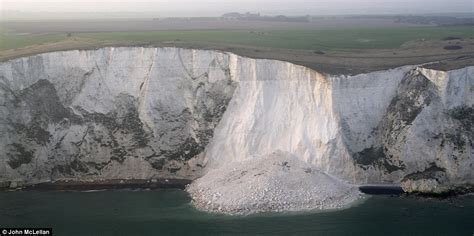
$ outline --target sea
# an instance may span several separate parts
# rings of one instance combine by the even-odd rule
[[[50,191],[30,191],[0,192],[0,228],[9,227],[52,228],[53,235],[65,235],[69,236],[82,235],[252,235],[394,235],[474,235],[474,195],[443,199],[435,199],[404,196],[370,196],[351,207],[340,210],[285,213],[270,213],[242,216],[232,216],[202,212],[193,207],[189,195],[183,190],[121,190],[119,191],[58,192]]]

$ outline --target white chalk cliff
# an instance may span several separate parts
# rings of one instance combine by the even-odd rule
[[[378,183],[400,183],[407,191],[440,192],[459,186],[474,184],[473,122],[474,118],[474,67],[445,72],[410,66],[353,76],[325,75],[304,67],[281,61],[251,59],[223,52],[169,48],[106,48],[92,51],[72,51],[47,53],[0,63],[0,182],[19,181],[33,183],[62,179],[96,180],[100,179],[197,178],[211,170],[233,161],[242,161],[257,156],[267,156],[279,150],[330,175],[353,184]]]

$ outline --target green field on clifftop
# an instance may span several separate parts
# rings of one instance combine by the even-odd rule
[[[107,41],[108,42],[146,44],[161,43],[165,42],[170,43],[196,43],[201,45],[212,44],[275,48],[306,50],[336,50],[397,48],[406,42],[416,40],[436,40],[450,37],[474,38],[474,27],[407,27],[405,28],[366,28],[303,30],[276,30],[262,31],[240,30],[203,30],[169,31],[135,32],[105,32],[83,33],[72,33],[73,37],[97,40],[98,43]],[[46,34],[15,34],[2,30],[0,34],[0,50],[13,49],[33,45],[60,41],[67,38],[65,33]]]

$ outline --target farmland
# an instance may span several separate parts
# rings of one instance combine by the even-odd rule
[[[397,48],[406,42],[414,40],[437,40],[452,36],[467,38],[474,37],[474,29],[467,27],[427,27],[415,28],[412,27],[408,28],[384,29],[383,28],[337,29],[305,30],[282,30],[260,31],[171,31],[149,32],[132,32],[80,33],[76,36],[100,40],[110,40],[134,42],[147,42],[151,43],[162,42],[181,41],[189,43],[211,43],[248,46],[304,50],[340,50],[363,49],[384,49]]]
[[[283,60],[307,66],[317,70],[332,73],[358,73],[395,67],[407,64],[419,64],[436,61],[441,61],[446,68],[453,68],[472,63],[474,51],[474,29],[468,26],[443,27],[386,23],[388,27],[382,27],[380,21],[344,22],[326,20],[322,23],[294,24],[291,28],[287,23],[279,26],[272,23],[232,22],[205,23],[192,21],[183,28],[181,22],[152,24],[148,22],[137,21],[132,23],[143,24],[136,27],[124,27],[131,22],[126,21],[100,22],[92,27],[94,31],[88,32],[84,30],[90,22],[73,22],[60,24],[48,22],[21,22],[6,23],[0,33],[0,60],[7,60],[12,58],[45,52],[76,49],[92,49],[109,46],[149,46],[158,47],[163,46],[230,51],[243,56]],[[454,47],[458,50],[446,50]]]
[[[345,28],[310,30],[249,30],[185,30],[177,31],[173,30],[144,32],[105,32],[83,33],[73,33],[69,36],[96,40],[98,43],[106,41],[124,42],[147,43],[178,42],[205,44],[238,45],[245,46],[304,50],[341,50],[364,49],[389,49],[398,48],[408,41],[419,40],[437,40],[452,36],[467,38],[474,38],[474,30],[470,27],[407,27],[394,29],[374,28],[356,28],[344,29]],[[38,34],[11,34],[7,32],[2,32],[0,50],[19,48],[27,46],[61,41],[67,38],[66,33]]]

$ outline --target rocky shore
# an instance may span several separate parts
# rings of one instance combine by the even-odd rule
[[[247,161],[231,162],[209,172],[203,177],[194,182],[186,188],[193,200],[193,204],[199,209],[211,212],[235,215],[243,215],[264,212],[272,212],[339,209],[345,207],[362,197],[357,187],[345,183],[340,180],[326,174],[286,152],[276,152],[269,155],[249,158]]]
[[[29,185],[25,185],[19,182],[11,182],[7,184],[0,185],[0,190],[23,190],[68,191],[75,191],[98,190],[105,189],[109,190],[120,189],[184,189],[186,185],[190,184],[192,180],[180,179],[114,179],[110,180],[79,181],[73,180],[63,180],[47,182]]]

